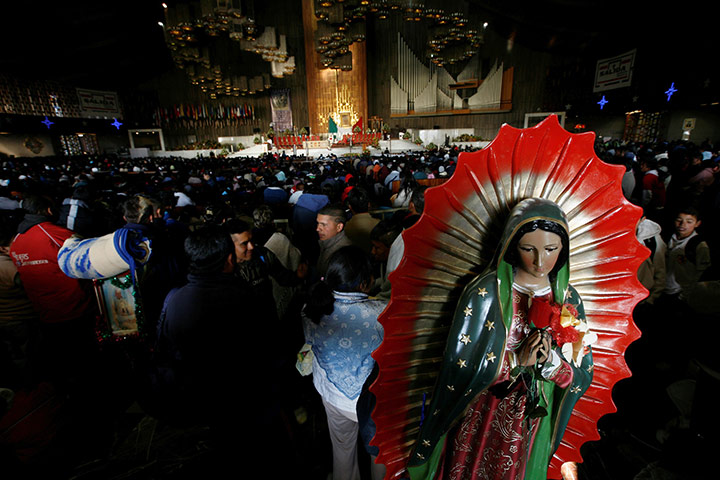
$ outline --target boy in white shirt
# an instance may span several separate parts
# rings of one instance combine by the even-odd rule
[[[704,271],[710,267],[711,263],[710,251],[708,245],[698,234],[696,230],[701,224],[698,211],[692,207],[679,210],[675,220],[675,232],[668,242],[666,268],[667,269],[665,294],[676,296],[682,299],[696,286]]]

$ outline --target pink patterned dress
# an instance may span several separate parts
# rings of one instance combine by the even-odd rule
[[[438,473],[438,478],[457,480],[481,479],[486,480],[523,480],[525,473],[525,465],[539,419],[530,419],[526,416],[527,408],[527,387],[520,378],[509,393],[500,399],[488,389],[481,393],[455,428],[449,432],[445,461]],[[506,348],[501,370],[493,385],[498,385],[511,380],[510,372],[514,366],[514,355],[530,331],[528,320],[528,305],[532,292],[524,292],[521,286],[513,285],[513,321],[507,337]],[[561,387],[567,387],[572,382],[572,370],[565,360],[560,360],[559,364],[551,368],[545,378]],[[549,288],[533,298],[549,298],[551,293]]]

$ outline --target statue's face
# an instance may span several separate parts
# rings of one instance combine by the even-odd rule
[[[517,244],[517,251],[520,262],[519,268],[520,268],[533,277],[540,279],[547,276],[553,269],[557,261],[562,249],[562,244],[561,237],[557,234],[540,229],[524,234]]]

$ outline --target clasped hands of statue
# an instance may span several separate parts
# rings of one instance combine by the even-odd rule
[[[552,337],[550,333],[543,329],[533,329],[523,342],[516,353],[517,365],[524,367],[529,367],[536,366],[540,367],[546,362],[549,357],[552,346]]]
[[[528,413],[527,418],[529,422],[535,418],[546,416],[547,412],[545,408],[539,405],[539,393],[537,381],[544,380],[541,372],[546,361],[550,358],[553,341],[550,332],[545,329],[533,328],[517,350],[515,354],[516,366],[511,370],[509,379],[491,386],[489,390],[496,398],[503,398],[524,385],[521,389],[527,397],[528,405]]]

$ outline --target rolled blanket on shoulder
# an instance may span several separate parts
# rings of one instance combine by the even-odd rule
[[[58,253],[58,263],[62,271],[70,277],[78,279],[103,279],[113,277],[129,270],[133,273],[132,277],[134,280],[134,271],[138,265],[144,265],[151,256],[151,242],[141,231],[123,227],[112,233],[100,237],[84,239],[75,235],[66,240]]]

